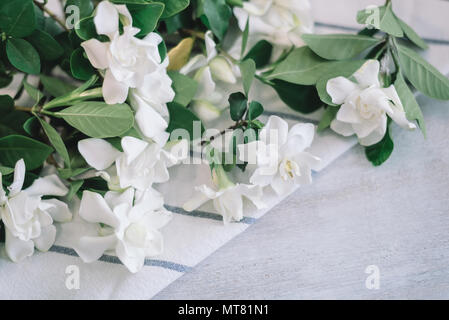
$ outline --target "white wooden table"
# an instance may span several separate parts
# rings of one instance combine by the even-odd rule
[[[390,160],[380,168],[374,168],[365,160],[363,149],[359,146],[351,150],[315,178],[314,184],[297,192],[270,212],[243,234],[234,239],[159,294],[155,299],[384,299],[393,298],[404,299],[449,298],[449,103],[436,102],[422,97],[420,99],[428,126],[428,137],[425,141],[420,132],[408,132],[393,127],[393,136],[396,147]],[[380,273],[380,286],[378,290],[366,288],[365,281],[368,276],[364,270],[370,265],[378,266]]]

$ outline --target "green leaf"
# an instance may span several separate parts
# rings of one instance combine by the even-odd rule
[[[254,60],[257,69],[261,68],[267,65],[270,61],[272,53],[273,48],[272,44],[265,40],[261,40],[254,45],[243,59],[244,60],[250,59]]]
[[[318,125],[317,130],[318,132],[322,132],[323,131],[330,126],[331,122],[334,120],[339,109],[340,108],[329,106],[325,109],[325,110]]]
[[[248,102],[247,99],[244,94],[240,92],[236,92],[236,93],[231,94],[228,100],[229,100],[230,108],[230,115],[232,120],[234,121],[238,121],[242,119],[246,111],[248,106]]]
[[[0,29],[8,35],[18,38],[24,37],[30,35],[34,30],[36,26],[36,20],[33,2],[32,0],[2,0],[0,4]]]
[[[46,159],[54,150],[49,146],[33,139],[19,135],[11,135],[6,137],[0,138],[0,163],[5,166],[14,167],[16,162],[21,159],[24,159],[27,170],[33,170],[41,166]]]
[[[94,9],[93,2],[90,0],[67,0],[65,6],[65,10],[69,6],[76,6],[79,10],[80,18],[83,18],[91,15]]]
[[[96,72],[95,68],[91,65],[89,61],[84,55],[84,50],[81,48],[76,48],[72,53],[70,57],[70,67],[72,75],[77,79],[86,81],[93,76]]]
[[[223,40],[229,25],[229,21],[232,15],[231,8],[227,5],[225,0],[204,0],[204,12],[207,18],[210,25],[212,32],[221,40]]]
[[[40,123],[50,142],[52,144],[56,151],[62,158],[67,167],[70,167],[70,160],[68,152],[64,143],[59,133],[48,123],[44,120],[40,118],[38,118]]]
[[[193,139],[195,134],[199,134],[194,131],[194,120],[201,124],[200,125],[201,134],[205,131],[204,127],[199,118],[188,109],[179,104],[175,103],[168,103],[167,105],[169,113],[170,121],[167,130],[170,133],[177,129],[182,129],[187,130],[190,136],[190,139]]]
[[[154,31],[161,16],[164,10],[164,4],[159,2],[153,2],[155,3],[137,4],[127,4],[128,9],[132,16],[133,20],[133,26],[139,28],[140,32],[135,36],[139,37],[143,37],[149,33]]]
[[[8,95],[0,95],[0,117],[3,117],[14,110],[14,100]]]
[[[425,50],[428,49],[428,45],[408,24],[396,16],[396,18],[398,21],[406,37],[412,42],[420,48]]]
[[[25,90],[30,97],[37,103],[44,97],[43,93],[33,86],[30,85],[26,80],[27,79],[23,79],[22,84],[23,82],[24,88]]]
[[[38,52],[36,51],[30,43],[25,40],[21,39],[16,39],[12,38],[7,40],[6,47],[6,51],[8,58],[12,65],[21,71],[30,74],[39,74],[41,66]]]
[[[252,83],[254,79],[256,70],[256,66],[255,62],[251,59],[248,59],[240,63],[240,68],[242,79],[244,91],[247,96],[248,96]]]
[[[61,117],[72,126],[88,136],[96,138],[103,138],[119,136],[128,130],[133,126],[134,120],[133,112],[127,104],[119,104],[111,105],[101,102],[81,102],[56,113],[56,116]]]
[[[449,100],[449,80],[434,67],[426,61],[416,52],[402,45],[397,46],[401,65],[404,72],[408,79],[413,85],[416,88],[423,93],[433,98],[444,100]]]
[[[262,105],[262,104],[256,101],[252,101],[249,105],[248,114],[247,118],[251,121],[254,120],[264,113],[264,109]]]
[[[364,60],[348,61],[328,61],[318,56],[309,47],[305,46],[294,50],[288,55],[288,57],[275,68],[274,72],[267,77],[269,79],[278,79],[297,84],[304,85],[315,85],[319,79],[331,73],[340,72],[352,72],[351,74],[360,68],[365,61]]]
[[[329,62],[315,54],[309,47],[303,46],[292,51],[285,60],[280,63],[275,69],[273,73],[268,76],[268,79],[279,79],[297,84],[308,85],[314,85],[320,77],[324,74],[323,69]]]
[[[41,127],[37,118],[35,117],[30,117],[24,122],[23,127],[24,131],[30,136],[33,137],[37,137],[39,134]]]
[[[359,11],[357,15],[357,23],[364,24],[375,27],[375,28],[397,37],[402,37],[404,34],[401,27],[392,10],[391,1],[388,5],[375,8],[371,8]]]
[[[375,145],[369,146],[365,148],[365,153],[368,160],[375,166],[379,166],[385,162],[389,158],[392,153],[394,148],[394,144],[390,136],[388,128],[383,139]]]
[[[58,173],[61,178],[64,179],[69,179],[75,177],[88,171],[92,169],[90,168],[65,168],[61,169],[58,169]]]
[[[80,189],[84,183],[84,180],[74,180],[76,181],[72,181],[70,184],[69,190],[66,196],[67,200],[67,201],[71,201],[76,194]]]
[[[15,133],[26,134],[26,132],[23,127],[24,123],[32,116],[29,113],[21,111],[15,110],[12,111],[5,116],[1,118],[0,117],[0,122],[7,127],[13,130]]]
[[[165,8],[161,17],[162,18],[167,18],[172,16],[182,11],[187,8],[190,2],[190,0],[158,0],[158,2],[164,3],[165,7]]]
[[[63,48],[51,35],[42,30],[36,29],[27,39],[38,51],[42,59],[49,61],[54,60],[60,57],[64,52]]]
[[[57,78],[43,75],[41,75],[40,78],[46,92],[48,92],[51,96],[56,97],[62,96],[67,94],[71,92],[76,89],[76,87],[61,80]]]
[[[307,85],[299,85],[287,82],[280,80],[273,80],[272,83],[273,83],[272,87],[276,90],[281,100],[288,106],[294,110],[305,114],[310,113],[320,108],[323,104],[320,100],[315,87]]]
[[[172,80],[172,87],[175,92],[175,97],[173,101],[174,102],[181,105],[185,107],[191,102],[196,93],[198,87],[198,83],[193,79],[175,71],[169,71],[168,74]]]
[[[366,36],[346,34],[327,34],[323,35],[313,34],[305,34],[301,37],[307,45],[317,54],[321,57],[330,60],[344,60],[353,58],[369,48],[374,46],[381,42],[382,40]]]
[[[394,85],[405,110],[406,116],[409,121],[417,120],[419,126],[424,136],[426,136],[426,129],[423,115],[419,105],[416,100],[412,92],[408,86],[401,72],[400,71],[397,75]]]
[[[94,18],[93,16],[89,16],[89,17],[82,18],[77,24],[75,28],[75,31],[79,38],[86,41],[87,40],[98,37],[95,26],[94,22]]]
[[[14,172],[14,168],[6,167],[4,166],[0,166],[0,172],[2,176],[5,176],[10,174]]]

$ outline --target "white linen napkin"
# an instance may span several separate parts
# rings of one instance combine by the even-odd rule
[[[0,298],[52,299],[149,299],[234,237],[245,230],[284,198],[269,193],[264,199],[270,205],[267,209],[259,211],[249,205],[245,210],[245,218],[240,222],[224,226],[220,216],[216,214],[211,205],[207,204],[196,211],[188,213],[181,209],[184,202],[192,196],[194,186],[207,183],[209,179],[208,169],[204,165],[183,165],[173,168],[170,172],[170,182],[158,188],[163,192],[169,209],[175,212],[173,220],[163,231],[165,242],[165,251],[163,255],[147,260],[143,269],[138,274],[131,274],[114,256],[104,256],[100,261],[90,264],[83,263],[73,250],[67,248],[63,237],[59,238],[55,246],[47,253],[37,253],[32,257],[18,264],[11,263],[5,258],[4,253],[0,252]],[[446,57],[449,53],[449,29],[446,19],[449,12],[449,3],[438,0],[394,0],[393,4],[399,16],[414,27],[431,45],[426,57],[443,72],[449,72],[449,62]],[[320,33],[351,32],[360,29],[355,20],[356,12],[370,4],[380,4],[384,1],[364,0],[312,0],[316,22],[316,31]],[[328,131],[316,136],[311,152],[322,159],[322,166],[319,171],[328,165],[353,146],[356,142],[354,138],[342,138]],[[263,90],[256,88],[254,98],[262,102],[266,110],[265,117],[274,114],[279,115],[288,121],[290,125],[298,122],[311,121],[316,123],[320,112],[305,116],[291,110],[280,101],[272,90],[264,85]],[[76,266],[80,272],[80,289],[69,290],[66,285],[72,271],[68,266]]]

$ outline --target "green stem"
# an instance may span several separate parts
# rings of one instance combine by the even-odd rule
[[[102,88],[96,88],[88,90],[87,90],[81,93],[72,93],[66,96],[54,99],[42,107],[43,110],[47,110],[52,109],[58,107],[64,106],[78,102],[90,99],[100,98],[103,96],[102,93]]]

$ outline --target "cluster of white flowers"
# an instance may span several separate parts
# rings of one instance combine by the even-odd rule
[[[25,179],[25,163],[22,159],[17,162],[15,166],[13,183],[8,188],[8,194],[1,187],[0,194],[0,220],[2,220],[5,227],[5,245],[6,253],[11,260],[15,262],[20,261],[29,256],[33,255],[35,247],[41,251],[48,251],[55,241],[56,233],[56,229],[52,222],[56,221],[61,222],[66,222],[72,220],[72,215],[68,208],[67,204],[57,199],[42,199],[43,196],[65,196],[68,190],[59,178],[54,174],[36,179],[31,186],[23,190],[22,189]],[[2,179],[0,173],[0,184]]]
[[[97,175],[106,180],[110,191],[103,196],[92,191],[84,191],[79,210],[71,223],[64,225],[64,235],[84,262],[91,262],[97,260],[106,252],[115,253],[125,266],[132,272],[138,272],[144,264],[145,258],[160,254],[163,248],[162,236],[158,230],[167,224],[171,217],[171,213],[165,209],[162,195],[153,188],[153,184],[169,181],[168,168],[178,163],[187,156],[187,142],[167,143],[170,135],[166,132],[169,114],[166,104],[173,100],[175,94],[171,86],[172,82],[167,74],[168,58],[161,62],[158,46],[163,39],[157,34],[152,32],[142,39],[135,37],[140,30],[132,26],[132,17],[125,5],[115,5],[107,1],[103,1],[97,7],[94,22],[98,34],[108,36],[110,42],[101,42],[93,38],[82,43],[90,62],[104,74],[103,95],[106,102],[110,104],[122,103],[128,100],[135,111],[136,126],[142,139],[126,136],[121,139],[121,152],[105,140],[92,138],[79,141],[78,148],[80,153],[94,170],[83,175],[83,179]],[[123,33],[119,32],[119,19],[123,26]]]
[[[198,193],[183,206],[185,210],[192,211],[212,199],[215,208],[223,217],[224,222],[239,221],[243,218],[243,197],[248,199],[259,209],[266,208],[266,203],[262,200],[265,187],[270,187],[280,196],[284,196],[290,193],[298,186],[312,183],[311,170],[317,168],[321,160],[306,151],[311,147],[315,132],[315,127],[311,124],[296,124],[289,130],[287,122],[277,116],[271,116],[263,129],[259,132],[259,140],[238,146],[240,160],[256,166],[249,180],[250,184],[232,183],[228,177],[222,166],[215,167],[212,172],[215,190],[205,185],[197,187]]]
[[[109,38],[110,42],[101,42],[96,39],[87,40],[81,44],[84,49],[91,64],[105,75],[102,90],[105,101],[109,104],[123,103],[127,100],[128,96],[132,106],[136,112],[135,116],[138,128],[143,136],[158,141],[164,141],[165,130],[168,126],[168,112],[166,103],[171,102],[176,94],[171,87],[172,81],[165,70],[169,62],[167,57],[162,62],[158,47],[162,40],[161,36],[156,33],[149,33],[143,40],[136,37],[140,30],[132,26],[132,17],[125,5],[115,5],[107,1],[101,1],[97,7],[94,22],[96,30],[99,35],[105,35]],[[121,34],[119,28],[119,19],[123,25],[123,33]]]

